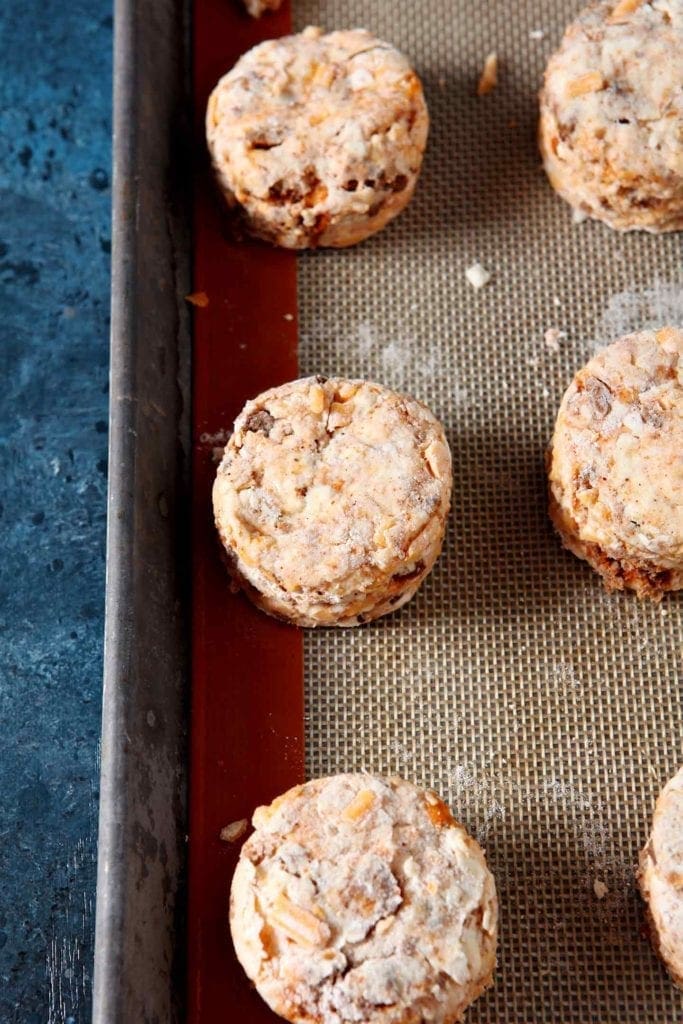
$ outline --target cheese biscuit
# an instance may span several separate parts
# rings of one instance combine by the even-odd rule
[[[423,404],[377,384],[356,380],[314,377],[279,386],[249,401],[239,416],[219,467],[213,490],[214,515],[233,579],[263,611],[303,626],[330,625],[349,626],[374,619],[407,603],[429,572],[441,549],[451,494],[451,459],[443,428]]]
[[[230,206],[240,211],[246,228],[253,234],[282,247],[298,249],[320,246],[342,247],[357,243],[381,229],[409,203],[419,174],[428,133],[428,115],[420,81],[404,55],[360,28],[323,35],[319,28],[309,28],[300,34],[262,43],[246,53],[219,82],[210,97],[206,117],[207,140],[217,180]]]
[[[566,547],[591,564],[600,573],[609,589],[632,589],[640,595],[659,599],[664,592],[683,588],[683,331],[669,327],[628,335],[602,350],[578,373],[562,400],[548,457],[550,485],[550,515]]]
[[[540,145],[547,173],[554,189],[578,211],[620,230],[675,231],[683,228],[683,0],[610,0],[588,6],[568,29],[558,51],[549,60],[541,93]]]
[[[656,804],[651,835],[640,856],[638,878],[641,891],[647,905],[652,940],[677,985],[683,989],[683,767],[662,790]]]
[[[243,847],[231,889],[230,924],[237,957],[261,996],[276,1013],[295,1024],[417,1024],[422,1021],[443,1024],[460,1021],[465,1008],[491,984],[495,961],[498,910],[495,884],[480,847],[453,818],[438,796],[397,778],[386,779],[362,774],[345,774],[312,781],[289,791],[253,815],[255,831]]]

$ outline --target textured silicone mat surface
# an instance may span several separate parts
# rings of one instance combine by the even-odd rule
[[[608,596],[587,566],[561,550],[547,520],[543,454],[562,392],[595,347],[634,327],[683,319],[680,237],[620,236],[595,223],[573,224],[569,208],[554,196],[542,172],[535,144],[536,96],[545,60],[578,7],[568,2],[493,2],[305,0],[293,4],[296,30],[314,22],[328,29],[364,25],[411,55],[425,84],[433,124],[423,175],[411,207],[381,235],[350,251],[310,253],[298,259],[301,375],[317,372],[374,378],[424,399],[446,425],[454,457],[454,503],[443,557],[417,598],[401,612],[358,630],[306,632],[307,774],[363,769],[401,774],[439,790],[486,847],[500,890],[502,929],[496,986],[469,1013],[471,1022],[671,1022],[683,1018],[683,1005],[644,939],[632,868],[647,832],[656,792],[681,762],[681,597],[654,606],[623,595]],[[500,85],[487,97],[476,98],[476,84],[485,56],[494,49],[500,57]],[[477,293],[463,273],[476,260],[491,272],[491,282]],[[565,332],[555,353],[543,343],[549,327]],[[609,891],[599,900],[596,880]]]

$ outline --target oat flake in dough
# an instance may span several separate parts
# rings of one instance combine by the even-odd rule
[[[683,330],[667,327],[628,335],[599,352],[577,375],[562,400],[549,453],[550,514],[566,546],[601,573],[609,589],[634,589],[639,595],[659,599],[664,591],[683,588]]]
[[[324,36],[319,28],[309,28],[300,34],[264,42],[246,53],[220,81],[209,98],[206,119],[207,140],[217,180],[230,205],[241,210],[248,231],[280,246],[297,249],[318,246],[348,247],[382,228],[409,203],[419,174],[428,131],[428,115],[420,81],[403,54],[361,29],[333,32]]]
[[[549,61],[541,94],[540,144],[548,177],[556,190],[576,209],[619,230],[643,229],[658,232],[683,229],[683,0],[619,0],[589,5],[569,27],[559,49]]]
[[[397,778],[386,779],[360,774],[319,779],[295,788],[253,814],[254,833],[244,845],[232,884],[230,921],[234,944],[240,962],[261,995],[275,1012],[298,1024],[415,1024],[425,1021],[443,1024],[460,1020],[464,1009],[492,982],[497,934],[497,901],[494,881],[478,845],[455,820],[439,798]]]
[[[218,470],[213,492],[214,515],[233,578],[264,611],[301,625],[354,625],[393,611],[412,597],[440,553],[450,501],[451,483],[450,452],[441,425],[424,404],[379,385],[362,381],[319,377],[295,381],[263,393],[243,408]]]
[[[648,907],[649,924],[654,945],[667,966],[676,984],[683,989],[683,767],[662,791],[656,803],[652,831],[648,842],[641,853],[638,876],[640,888]]]

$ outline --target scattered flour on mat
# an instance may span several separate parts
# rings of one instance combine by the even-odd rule
[[[388,749],[390,761],[392,765],[401,766],[412,764],[414,757],[413,751],[408,746],[396,738],[388,742]]]
[[[678,281],[667,281],[657,278],[651,283],[642,288],[632,288],[616,293],[609,298],[606,306],[596,321],[593,335],[579,340],[573,332],[570,340],[569,331],[553,325],[544,330],[542,338],[543,344],[539,353],[537,341],[534,337],[532,352],[525,360],[526,365],[534,371],[550,366],[549,360],[561,353],[569,356],[570,362],[576,369],[608,344],[627,334],[643,329],[683,324],[683,277]],[[543,377],[535,373],[532,385],[543,398],[555,397],[558,402],[567,381],[553,380],[551,388]],[[557,308],[562,305],[556,295],[552,301]]]
[[[439,351],[437,347],[433,347],[425,353],[421,353],[413,338],[403,336],[384,344],[377,342],[383,382],[398,389],[414,387],[419,398],[424,388],[440,376],[439,365]],[[467,405],[471,397],[466,389],[457,384],[451,389],[450,400],[453,405],[462,406]]]
[[[573,840],[570,844],[575,852],[575,858],[583,865],[578,896],[591,901],[596,901],[595,878],[601,881],[599,915],[611,928],[623,913],[634,887],[633,864],[623,857],[622,851],[612,851],[609,830],[609,815],[602,799],[561,778],[548,776],[535,785],[526,778],[486,768],[478,768],[469,762],[454,765],[446,779],[455,816],[464,802],[470,806],[467,818],[478,841],[484,843],[496,832],[500,833],[506,818],[506,805],[523,803],[530,807],[537,806],[539,814],[544,815],[544,806],[555,805],[558,819],[563,821]],[[620,766],[624,779],[628,773]]]
[[[571,663],[561,662],[557,662],[552,667],[551,673],[554,685],[556,690],[570,693],[582,689],[582,682],[576,673],[574,667]]]
[[[582,886],[591,899],[598,895],[595,886],[595,878],[599,879],[600,901],[599,918],[607,925],[616,926],[623,914],[635,886],[634,865],[619,853],[610,853],[605,808],[601,800],[557,779],[550,779],[546,784],[546,793],[566,810],[568,821],[572,821],[576,837],[589,862]]]
[[[325,371],[312,362],[311,356],[319,349],[319,339],[311,332],[300,337],[301,375],[323,372],[377,380],[389,387],[410,392],[418,399],[425,400],[436,381],[445,376],[453,376],[452,368],[441,371],[442,347],[437,343],[427,348],[407,334],[395,334],[388,340],[373,322],[362,321],[339,344],[340,365],[329,365]],[[456,383],[442,399],[447,401],[450,408],[467,406],[471,400],[470,391]]]
[[[678,281],[664,281],[657,278],[649,285],[641,289],[630,289],[617,293],[610,298],[607,307],[596,325],[596,336],[591,343],[594,352],[618,338],[635,331],[667,325],[678,325],[683,323],[683,278]]]

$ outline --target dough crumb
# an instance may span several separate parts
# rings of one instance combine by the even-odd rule
[[[544,334],[544,342],[546,347],[551,351],[556,353],[560,351],[560,340],[566,337],[566,333],[555,327],[549,327]]]
[[[492,274],[479,263],[476,262],[465,269],[465,274],[468,281],[475,289],[479,290],[490,282]]]
[[[498,78],[498,58],[496,52],[492,52],[486,57],[477,88],[477,95],[480,96],[486,95],[492,91],[496,87]]]
[[[545,36],[545,30],[541,29],[534,29],[529,32],[529,39],[533,40],[538,41],[542,40]]]
[[[605,883],[601,880],[596,878],[593,884],[593,889],[596,897],[601,900],[608,894],[609,890]]]
[[[245,818],[233,822],[222,828],[220,832],[220,837],[221,841],[231,843],[236,841],[246,833],[248,826],[248,820]]]
[[[262,14],[268,11],[275,11],[280,8],[282,0],[243,0],[247,12],[254,18],[260,18]]]
[[[284,315],[283,313],[283,318],[287,321],[293,321],[294,317],[295,316],[291,313],[285,313]]]
[[[185,300],[192,305],[199,308],[206,308],[209,304],[209,299],[207,293],[203,291],[191,293],[185,296]]]

